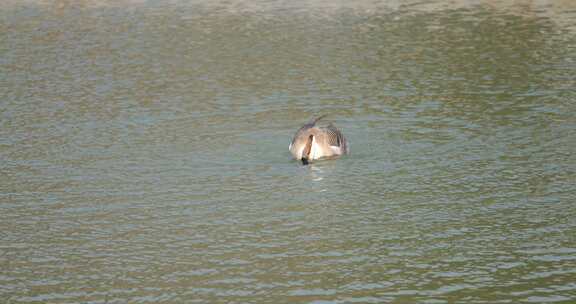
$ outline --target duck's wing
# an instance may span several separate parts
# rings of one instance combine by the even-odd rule
[[[333,124],[329,124],[327,127],[323,128],[327,136],[329,146],[338,147],[345,153],[347,153],[347,143],[345,138],[339,129],[334,126]]]

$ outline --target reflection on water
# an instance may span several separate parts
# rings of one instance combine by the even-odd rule
[[[575,300],[576,245],[575,170],[575,82],[576,8],[571,1],[435,2],[309,1],[192,2],[182,1],[29,1],[0,3],[0,77],[2,97],[0,103],[0,297],[9,303],[240,302],[490,302],[567,302]],[[317,114],[328,114],[350,139],[352,154],[337,160],[320,161],[306,167],[291,159],[286,147],[297,127]]]

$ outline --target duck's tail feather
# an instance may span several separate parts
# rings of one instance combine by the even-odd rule
[[[314,126],[316,123],[327,116],[327,114],[323,114],[325,115],[322,115],[316,118],[311,119],[306,125]]]

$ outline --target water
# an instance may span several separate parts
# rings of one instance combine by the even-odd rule
[[[535,303],[576,301],[576,145],[576,5],[568,1],[505,1],[487,4],[477,1],[394,2],[348,1],[29,1],[4,1],[0,6],[0,297],[4,303]],[[287,146],[296,129],[313,116],[325,114],[349,137],[352,155],[336,160],[320,161],[306,167],[290,159]]]

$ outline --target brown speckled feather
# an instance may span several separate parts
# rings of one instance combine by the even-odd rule
[[[344,139],[342,133],[333,125],[331,124],[326,127],[322,128],[326,133],[328,137],[328,142],[331,146],[342,147]]]

